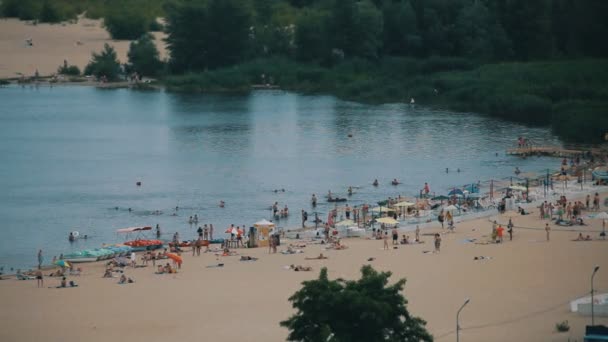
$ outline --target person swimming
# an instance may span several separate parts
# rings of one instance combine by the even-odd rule
[[[377,179],[375,179],[373,183],[374,184],[372,185],[377,187],[379,184]]]
[[[226,207],[225,206],[225,203],[222,199],[219,203],[219,207],[222,208]]]
[[[517,175],[519,175],[521,172],[519,168],[517,167],[515,167],[514,173]]]
[[[352,186],[349,186],[348,191],[348,195],[351,196],[352,196],[353,192]]]
[[[392,185],[396,185],[401,184],[399,182],[395,177],[391,183]]]

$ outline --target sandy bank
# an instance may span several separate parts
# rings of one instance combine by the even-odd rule
[[[102,279],[103,267],[101,263],[84,265],[85,275],[71,278],[81,285],[72,289],[37,289],[34,281],[0,280],[0,301],[4,304],[0,314],[0,339],[8,341],[105,341],[109,339],[143,341],[201,338],[207,340],[284,341],[287,332],[277,324],[292,313],[287,298],[300,287],[301,281],[317,277],[320,267],[327,266],[331,277],[357,278],[362,265],[371,257],[376,259],[370,262],[378,269],[392,271],[395,279],[404,277],[408,279],[405,291],[411,312],[427,320],[429,329],[438,341],[454,340],[455,312],[467,296],[472,299],[461,315],[462,339],[468,341],[561,341],[580,339],[589,318],[570,313],[568,302],[589,292],[589,278],[594,265],[601,265],[594,284],[600,292],[608,292],[608,241],[573,242],[578,233],[553,227],[550,243],[545,240],[544,223],[536,215],[518,216],[510,212],[498,218],[506,221],[511,214],[516,225],[514,239],[501,244],[478,244],[463,241],[467,238],[486,243],[491,227],[487,218],[458,223],[455,233],[444,235],[440,254],[424,253],[433,249],[431,236],[424,236],[425,244],[399,246],[388,251],[382,250],[382,240],[346,239],[347,251],[326,251],[323,245],[309,244],[300,255],[269,254],[266,248],[239,250],[239,254],[260,257],[256,262],[240,262],[237,257],[223,257],[208,253],[196,258],[186,251],[183,269],[177,275],[155,275],[152,267],[125,270],[127,275],[135,278],[136,284],[118,285],[116,279]],[[283,269],[290,264],[312,265],[314,272],[295,272]],[[572,329],[567,333],[555,333],[555,323],[568,319]],[[602,222],[591,220],[589,226],[583,228],[596,238]],[[328,260],[304,260],[321,252],[328,256]],[[46,277],[44,286],[55,286],[59,280]],[[224,268],[206,268],[217,263],[225,263]],[[599,323],[608,324],[608,318],[595,318]],[[487,260],[473,260],[477,256],[492,257]],[[518,225],[537,229],[517,229]],[[442,230],[433,227],[427,233]]]
[[[119,41],[111,40],[108,33],[101,25],[101,21],[82,18],[75,24],[39,24],[35,25],[15,19],[0,19],[0,71],[0,78],[8,78],[19,77],[21,73],[27,76],[33,76],[37,68],[41,77],[56,73],[58,67],[66,60],[71,65],[77,65],[82,71],[90,59],[92,52],[101,50],[104,44],[108,43],[114,47],[121,63],[126,63],[129,41]],[[154,32],[161,59],[168,57],[162,41],[164,33]],[[33,46],[28,46],[25,40],[32,38]]]

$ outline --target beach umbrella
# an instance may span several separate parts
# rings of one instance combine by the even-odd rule
[[[394,211],[394,210],[390,208],[384,207],[380,206],[382,207],[378,207],[372,208],[373,213],[374,212],[390,212]]]
[[[71,268],[71,264],[67,261],[63,260],[57,260],[56,262],[55,260],[55,265],[62,267],[64,267]]]
[[[350,226],[355,225],[355,222],[353,220],[347,219],[349,220],[344,220],[339,222],[334,225],[336,226]]]
[[[400,202],[394,205],[396,207],[408,207],[413,206],[416,204],[411,202],[405,201],[401,202]]]
[[[518,185],[515,185],[508,187],[513,190],[520,191],[526,191],[526,187],[524,186]]]
[[[463,195],[463,191],[459,189],[455,189],[451,190],[448,194],[448,196],[461,196]]]
[[[254,226],[258,228],[261,227],[274,227],[275,225],[274,223],[269,221],[265,219],[262,220],[255,223],[254,222]]]
[[[395,225],[393,224],[398,224],[398,221],[390,217],[384,217],[382,218],[376,219],[376,222],[381,223]]]
[[[183,258],[181,256],[174,253],[166,253],[166,256],[174,261],[178,263],[182,263],[183,262]]]
[[[598,214],[593,217],[595,219],[608,219],[608,213],[606,212],[602,212]]]

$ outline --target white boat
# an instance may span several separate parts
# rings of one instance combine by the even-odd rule
[[[579,305],[582,304],[591,304],[591,296],[585,296],[587,297],[582,297],[574,300],[570,302],[571,312],[578,312],[579,310]],[[602,294],[598,294],[594,295],[594,304],[597,305],[608,305],[608,293],[604,293]]]

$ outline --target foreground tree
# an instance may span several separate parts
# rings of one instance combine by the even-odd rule
[[[329,281],[326,268],[322,269],[318,279],[304,282],[302,288],[289,298],[297,313],[287,320],[279,323],[290,330],[288,341],[364,341],[368,342],[383,341],[433,341],[432,337],[426,330],[424,320],[410,315],[406,307],[407,301],[401,293],[405,284],[405,278],[390,286],[387,286],[391,272],[378,272],[368,265],[361,268],[362,278],[356,281],[349,281],[341,279]]]
[[[86,75],[93,75],[99,78],[105,76],[110,81],[118,80],[120,73],[120,64],[117,58],[117,55],[113,47],[106,43],[104,46],[104,50],[100,53],[93,52],[91,61],[89,63],[85,68],[84,73]]]
[[[128,53],[127,54],[129,62],[129,66],[132,71],[135,71],[142,75],[149,76],[155,76],[160,72],[163,65],[159,58],[159,53],[153,40],[153,37],[149,34],[145,34],[136,41],[131,42]]]

